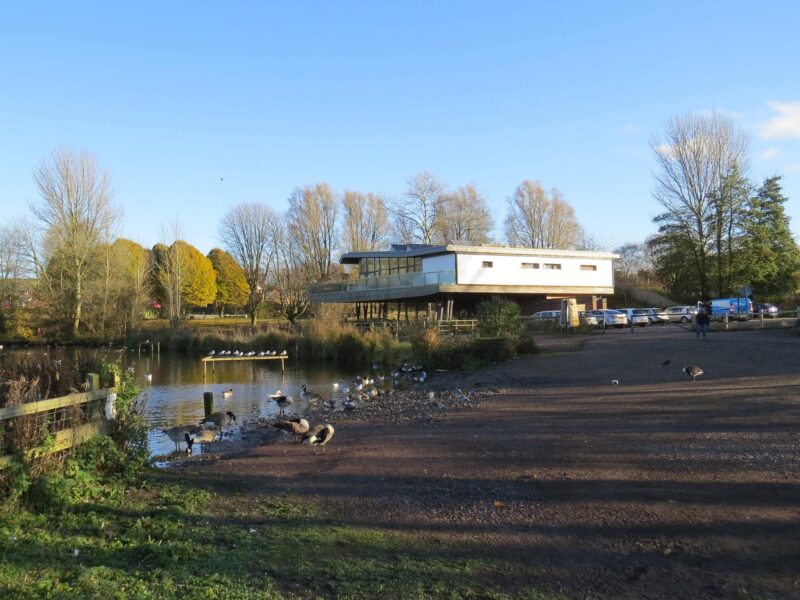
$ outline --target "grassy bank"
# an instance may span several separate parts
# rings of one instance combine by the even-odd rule
[[[523,587],[530,568],[466,550],[462,544],[422,539],[408,530],[392,530],[376,527],[350,526],[321,511],[310,499],[269,493],[254,493],[226,486],[224,493],[213,491],[211,482],[203,486],[175,472],[150,472],[134,490],[112,487],[92,502],[76,503],[43,513],[18,512],[0,517],[0,589],[10,598],[216,598],[298,598],[321,597],[358,598],[554,598]]]
[[[407,361],[421,362],[429,369],[471,369],[510,358],[516,353],[527,353],[535,351],[535,346],[530,339],[515,343],[505,338],[484,339],[440,337],[434,328],[408,328],[400,340],[388,330],[362,332],[349,325],[318,320],[309,320],[290,327],[273,324],[262,324],[255,327],[231,325],[183,328],[175,332],[167,328],[149,330],[147,339],[160,342],[162,349],[205,354],[212,350],[237,349],[241,351],[286,350],[292,358],[302,362],[332,361],[351,368],[367,368],[375,362],[390,366]],[[134,345],[138,339],[128,342]]]

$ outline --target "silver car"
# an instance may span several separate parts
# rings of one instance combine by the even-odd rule
[[[688,323],[694,320],[694,317],[697,312],[697,308],[693,306],[675,306],[668,308],[664,311],[670,322]]]

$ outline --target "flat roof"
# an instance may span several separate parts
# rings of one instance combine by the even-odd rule
[[[407,244],[409,245],[392,244],[392,250],[356,252],[344,253],[339,260],[340,264],[357,264],[363,258],[393,258],[429,256],[449,253],[462,254],[483,254],[517,256],[545,256],[571,258],[618,259],[619,255],[614,253],[604,252],[535,248],[531,248],[491,245],[463,245],[459,244],[437,245]]]

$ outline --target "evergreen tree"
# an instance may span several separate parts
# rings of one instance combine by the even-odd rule
[[[800,281],[800,251],[791,233],[789,225],[790,218],[786,215],[784,205],[788,199],[783,194],[781,184],[781,176],[774,176],[766,179],[756,193],[750,200],[745,228],[741,263],[743,280],[751,285],[755,294],[762,298],[777,299],[784,295],[796,293]]]

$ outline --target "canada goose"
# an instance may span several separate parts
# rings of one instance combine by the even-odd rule
[[[325,446],[334,435],[334,430],[333,426],[329,424],[317,425],[310,429],[308,433],[306,433],[303,439],[303,443],[312,445],[314,453],[316,453],[316,446],[321,446],[323,449],[323,453],[325,453]]]
[[[237,420],[235,414],[230,411],[224,411],[226,412],[219,411],[211,414],[200,421],[200,424],[211,424],[221,429],[226,427]]]
[[[301,398],[309,402],[313,402],[321,400],[321,395],[315,392],[308,390],[305,384],[301,386]]]
[[[296,418],[294,419],[278,421],[273,424],[273,427],[285,432],[296,438],[303,435],[309,431],[310,426],[307,420],[302,418]]]
[[[192,447],[196,442],[204,446],[218,440],[218,434],[215,430],[209,429],[205,429],[198,432],[193,438],[187,432],[184,436],[187,445],[186,454],[192,454]]]
[[[696,377],[705,374],[702,368],[696,365],[690,365],[683,368],[682,371],[692,378],[692,381],[695,381]]]
[[[189,434],[193,435],[201,431],[200,425],[190,424],[188,425],[181,425],[163,429],[162,432],[170,438],[170,440],[174,442],[176,447],[176,451],[180,451],[180,444],[185,440],[185,435]]]
[[[270,399],[276,402],[279,408],[279,414],[283,414],[286,407],[293,404],[293,398],[282,393],[279,389],[276,393],[270,395]]]
[[[233,397],[233,390],[231,387],[230,389],[223,391],[222,396],[223,394],[223,398],[229,398]]]

